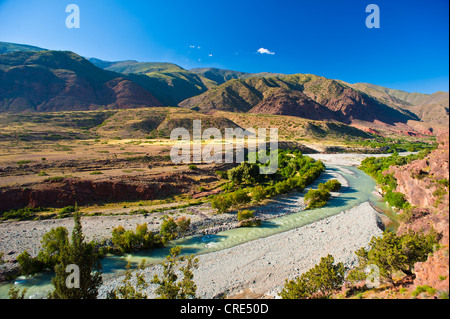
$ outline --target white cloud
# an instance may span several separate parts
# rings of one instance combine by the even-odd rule
[[[214,55],[212,54],[207,55],[210,57],[211,57]]]
[[[189,45],[190,48],[196,48],[196,46],[194,45]]]
[[[258,53],[263,54],[275,55],[275,52],[272,52],[267,49],[263,48],[261,48],[257,50]]]

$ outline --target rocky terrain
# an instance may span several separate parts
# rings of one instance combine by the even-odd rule
[[[439,147],[422,160],[417,160],[400,167],[394,167],[390,169],[398,183],[397,191],[401,192],[414,207],[410,212],[411,216],[405,221],[401,223],[397,233],[401,234],[409,230],[429,232],[432,228],[441,234],[440,245],[427,261],[415,264],[415,277],[408,287],[409,292],[414,291],[417,287],[426,285],[432,287],[438,291],[449,291],[449,184],[449,137],[447,133],[438,136]],[[422,294],[423,299],[428,297]]]

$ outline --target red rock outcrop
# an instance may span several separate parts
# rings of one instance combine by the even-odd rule
[[[168,175],[153,179],[143,179],[131,178],[111,180],[89,180],[68,178],[60,181],[50,181],[25,187],[10,188],[0,189],[0,210],[4,211],[12,209],[23,208],[28,206],[33,208],[42,207],[63,207],[76,204],[83,205],[91,203],[102,202],[128,200],[151,200],[160,198],[164,198],[172,194],[186,193],[191,185],[195,184],[194,180],[184,175]]]
[[[406,166],[390,168],[398,183],[397,191],[401,192],[412,205],[417,206],[412,210],[410,219],[400,225],[397,233],[401,234],[409,230],[426,232],[433,228],[442,235],[439,248],[424,262],[415,264],[415,278],[413,284],[407,289],[413,291],[419,286],[430,286],[436,290],[435,297],[444,292],[448,294],[449,288],[449,206],[449,137],[447,132],[437,137],[439,147],[422,160],[416,160]],[[433,297],[423,293],[423,298]]]

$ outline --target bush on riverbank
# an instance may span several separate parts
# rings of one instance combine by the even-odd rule
[[[335,264],[334,257],[330,255],[326,257],[323,257],[319,263],[305,273],[295,279],[290,281],[286,280],[284,287],[280,294],[282,299],[297,299],[320,298],[327,298],[336,290],[343,285],[345,268],[342,262]]]
[[[386,200],[389,205],[400,209],[406,209],[410,207],[410,205],[406,200],[403,194],[396,192],[397,182],[393,175],[394,174],[386,174],[387,170],[392,166],[402,166],[411,163],[412,161],[425,158],[431,151],[430,149],[426,149],[419,152],[419,153],[406,156],[400,156],[396,153],[388,157],[379,157],[381,158],[370,157],[363,160],[359,168],[375,179],[378,185],[380,185]]]
[[[319,189],[317,190],[312,189],[308,191],[304,197],[307,208],[305,209],[310,209],[319,208],[325,206],[331,196],[330,192],[326,190],[322,189],[322,190]]]
[[[366,267],[370,265],[374,265],[378,267],[380,276],[392,284],[394,284],[394,274],[399,271],[409,276],[413,275],[414,264],[418,262],[423,262],[427,260],[428,254],[432,253],[435,246],[439,241],[440,236],[433,228],[429,233],[425,234],[421,232],[417,233],[411,230],[402,235],[398,235],[388,230],[384,232],[382,237],[373,237],[369,244],[368,249],[363,247],[355,252],[359,260],[359,266],[354,270],[349,273],[348,280],[353,281],[364,280],[367,276],[365,272]]]
[[[330,192],[337,192],[341,189],[342,185],[341,184],[338,180],[334,179],[332,180],[330,180],[325,183],[321,183],[318,185],[318,189],[320,190],[324,190]]]
[[[129,230],[127,231],[124,227],[120,225],[113,229],[112,234],[112,242],[116,250],[121,253],[128,253],[133,251],[142,250],[146,250],[162,246],[162,242],[160,236],[154,236],[152,232],[148,230],[147,224],[136,225],[136,231]]]

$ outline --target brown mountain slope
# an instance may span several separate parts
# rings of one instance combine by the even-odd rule
[[[327,108],[316,102],[301,92],[299,91],[291,91],[281,88],[276,88],[264,93],[264,99],[249,111],[249,113],[260,114],[266,114],[283,115],[296,116],[316,120],[323,120],[327,119],[330,120],[335,118],[335,113]]]
[[[52,111],[75,110],[89,110],[101,108],[113,109],[118,108],[130,108],[156,106],[161,106],[160,102],[152,95],[134,82],[116,73],[101,70],[83,58],[71,52],[51,51],[44,51],[40,52],[17,52],[0,55],[0,112],[9,111]]]
[[[402,109],[417,116],[420,121],[432,126],[436,126],[436,128],[440,128],[441,125],[446,125],[448,128],[449,116],[449,92],[437,92],[433,94],[410,93],[399,90],[391,89],[376,85],[365,83],[347,84],[349,83],[341,82],[355,89],[365,93],[380,101],[381,102],[398,109]]]
[[[364,93],[336,81],[313,75],[296,74],[281,77],[259,78],[251,78],[243,80],[231,80],[198,96],[186,100],[180,103],[179,107],[198,109],[204,111],[221,110],[225,111],[246,112],[269,114],[289,115],[318,120],[324,119],[329,120],[334,120],[349,124],[356,120],[369,122],[380,121],[384,123],[393,124],[400,122],[405,123],[409,120],[416,120],[417,118],[407,112],[390,107]]]

